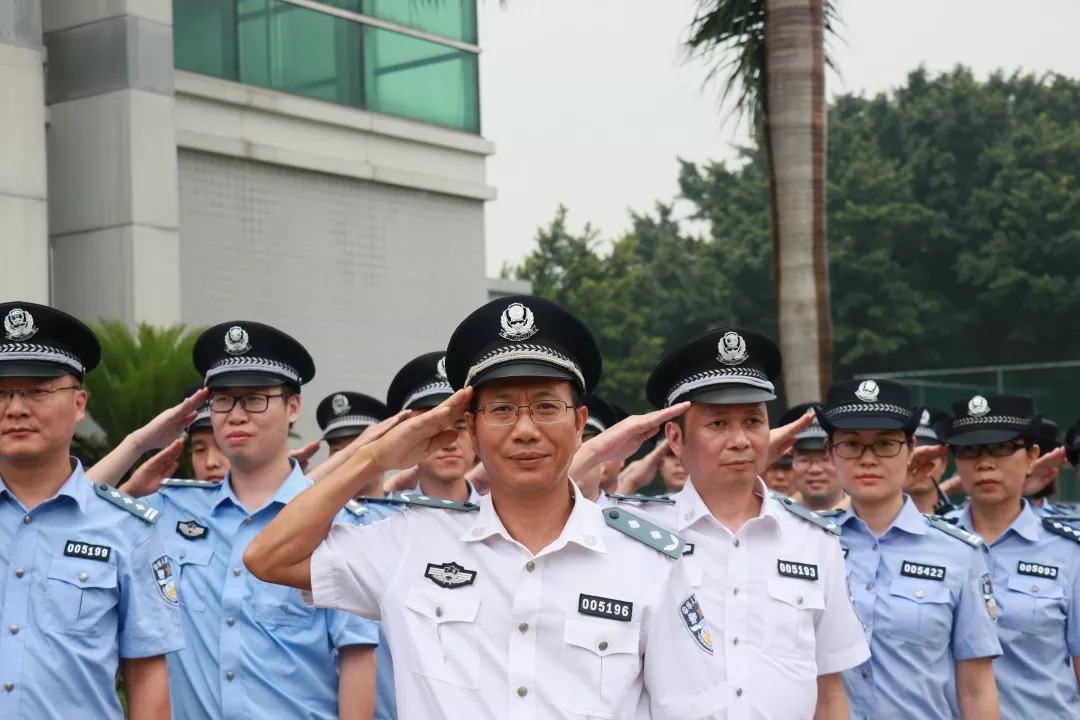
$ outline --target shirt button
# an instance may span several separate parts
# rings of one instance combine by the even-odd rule
[[[9,627],[9,632],[13,635],[17,634],[19,631],[19,626],[17,625],[13,625]]]
[[[532,561],[528,561],[526,565],[526,567],[527,571],[531,572],[535,570],[535,563]]]
[[[249,525],[252,523],[252,519],[251,517],[247,517],[248,518],[245,518],[244,522]]]
[[[796,604],[797,604],[801,605],[803,602],[803,598],[802,596],[798,596],[796,599]]]
[[[235,619],[231,617],[226,620],[227,624],[227,625],[232,626],[235,624]]]
[[[179,559],[180,557],[182,559],[186,557],[186,551],[180,551],[179,555]]]
[[[79,574],[78,578],[81,582],[85,582],[88,578],[88,574],[85,572],[83,572]]]
[[[234,679],[234,674],[232,671],[228,671],[225,675],[226,679],[230,681]]]
[[[234,567],[233,572],[234,576],[239,576],[242,570],[238,567]]]
[[[1037,592],[1039,591],[1039,587],[1037,584],[1032,586],[1032,590],[1033,592]]]
[[[524,633],[528,631],[529,627],[528,623],[523,622],[518,626],[518,630],[522,633]]]
[[[733,543],[736,548],[740,546],[740,542],[738,538],[734,539]]]
[[[598,646],[598,648],[602,651],[603,651],[607,650],[608,646],[609,646],[607,641],[601,641]]]
[[[733,640],[733,645],[737,646],[739,641],[737,637],[736,636]]]
[[[736,688],[736,696],[740,698],[743,693],[743,692],[742,688],[738,688],[737,690]]]
[[[867,669],[863,668],[861,671],[861,674],[863,678],[867,678],[869,677],[869,673]]]
[[[920,599],[924,597],[926,593],[922,590],[920,589],[915,592],[915,596]]]
[[[25,574],[23,569],[22,568],[18,568],[15,572],[15,576],[18,578],[22,578]]]
[[[4,684],[4,689],[8,692],[12,692],[14,688],[14,684],[10,682],[8,682]]]
[[[871,582],[866,584],[866,590],[873,590],[874,586],[875,585]]]
[[[879,547],[878,543],[874,543],[872,548],[875,552],[876,551],[880,548]]]
[[[27,514],[24,518],[24,523],[26,524],[30,524],[32,520],[31,516]]]
[[[435,612],[436,617],[440,617],[443,615],[443,611],[441,607],[436,607]]]
[[[528,691],[526,687],[519,687],[517,691],[517,693],[520,697],[524,697],[527,695]]]
[[[739,589],[737,588],[733,588],[733,595],[738,595],[739,591]]]

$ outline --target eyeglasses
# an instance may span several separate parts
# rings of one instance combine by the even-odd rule
[[[244,411],[251,413],[263,413],[268,409],[270,398],[284,397],[284,393],[274,394],[253,393],[240,396],[224,394],[213,395],[209,400],[209,410],[214,413],[229,413],[239,401]]]
[[[565,417],[565,412],[576,407],[559,400],[542,400],[523,405],[507,402],[498,402],[486,403],[478,409],[486,424],[490,426],[505,426],[515,424],[518,418],[521,408],[528,408],[532,420],[538,424],[555,424],[561,422]]]
[[[18,395],[24,403],[31,404],[41,404],[56,393],[65,390],[81,390],[81,386],[75,385],[56,388],[33,387],[18,389],[0,389],[0,407],[6,407],[10,402],[14,396]]]
[[[1008,457],[1018,451],[1026,448],[1027,444],[1021,441],[1008,441],[1006,442],[996,443],[981,445],[959,446],[951,446],[951,450],[957,459],[976,459],[985,452],[992,457]]]
[[[887,439],[882,439],[868,444],[850,440],[831,443],[830,447],[837,456],[843,459],[861,459],[868,448],[874,455],[881,458],[895,457],[899,454],[902,447],[908,443],[903,441]]]

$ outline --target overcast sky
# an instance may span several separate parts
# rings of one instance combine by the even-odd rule
[[[481,88],[483,135],[496,143],[496,155],[488,161],[488,175],[500,198],[486,205],[487,273],[494,276],[504,262],[518,262],[531,248],[537,227],[549,222],[560,202],[568,207],[574,228],[591,221],[608,238],[628,228],[628,209],[649,210],[657,199],[669,200],[676,192],[676,156],[695,161],[732,158],[731,145],[748,141],[744,133],[724,118],[715,89],[703,88],[704,66],[684,61],[680,43],[697,5],[696,0],[509,0],[503,8],[497,0],[480,0]],[[880,92],[902,84],[908,72],[922,63],[935,72],[964,62],[982,77],[997,68],[1054,71],[1080,77],[1080,0],[934,0],[839,0],[843,40],[832,47],[842,75],[829,77],[828,92]]]

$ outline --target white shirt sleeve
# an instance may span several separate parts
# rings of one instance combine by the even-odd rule
[[[406,550],[410,512],[402,512],[370,525],[334,524],[325,540],[316,548],[311,558],[311,592],[302,593],[304,602],[312,606],[348,611],[373,620],[381,619],[380,602],[387,590]]]
[[[822,549],[822,562],[825,567],[825,607],[819,616],[815,625],[816,645],[816,658],[819,675],[831,674],[855,667],[869,659],[870,654],[863,627],[851,600],[842,550],[837,540],[831,536]]]

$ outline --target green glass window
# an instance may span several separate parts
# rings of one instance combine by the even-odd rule
[[[178,68],[298,95],[394,115],[471,132],[479,132],[478,63],[476,54],[278,0],[174,0],[174,36],[176,64]],[[475,0],[410,0],[378,3],[373,0],[322,0],[324,4],[367,14],[418,30],[468,42],[475,39]]]

